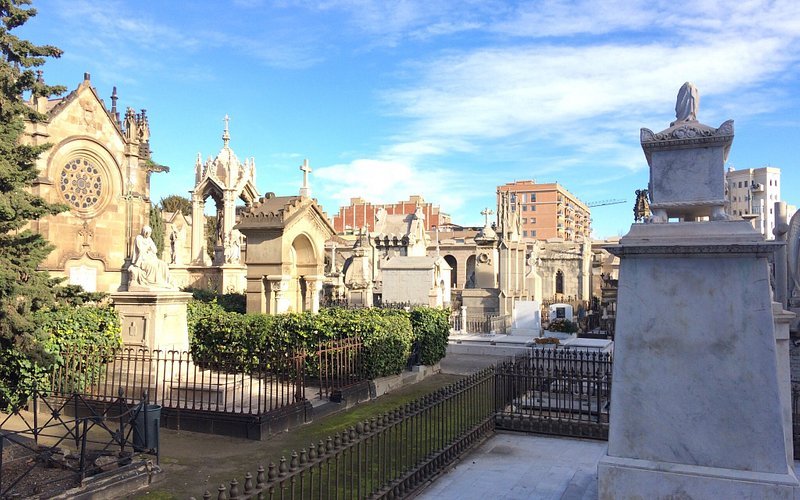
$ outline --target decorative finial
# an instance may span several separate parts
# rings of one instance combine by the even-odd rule
[[[89,72],[85,72],[84,75],[84,81],[90,81],[90,74]]]
[[[311,193],[311,190],[308,184],[308,174],[313,171],[309,165],[308,159],[304,159],[303,164],[299,168],[303,173],[303,184],[300,193],[300,197],[310,197]]]
[[[224,123],[224,130],[222,138],[223,139],[224,147],[228,147],[228,144],[230,140],[229,129],[229,121],[230,119],[228,115],[226,114],[223,119]]]

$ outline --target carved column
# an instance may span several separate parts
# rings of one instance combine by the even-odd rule
[[[322,289],[324,276],[320,275],[310,275],[304,277],[306,284],[306,295],[304,298],[304,310],[308,310],[314,313],[319,312],[320,292]]]
[[[205,224],[204,207],[205,203],[200,193],[192,192],[192,224],[191,247],[191,264],[204,265],[206,258],[204,230]]]
[[[290,275],[270,275],[265,278],[269,283],[269,290],[270,296],[268,302],[268,307],[267,314],[281,314],[289,311],[292,299],[288,296],[289,282],[292,278]]]

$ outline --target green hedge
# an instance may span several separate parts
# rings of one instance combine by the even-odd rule
[[[79,307],[66,306],[50,311],[38,313],[36,320],[40,326],[39,345],[42,355],[36,356],[24,352],[15,345],[0,346],[0,407],[7,409],[24,404],[29,398],[34,388],[46,393],[50,388],[51,373],[54,369],[64,365],[65,359],[64,355],[70,352],[86,352],[93,351],[101,354],[95,360],[100,363],[107,359],[109,354],[121,347],[120,322],[117,312],[110,306],[87,305]],[[67,386],[78,390],[89,380],[96,376],[99,367],[92,363],[84,363],[65,372],[69,373],[69,380],[62,380]]]
[[[449,311],[444,309],[438,309],[427,307],[416,307],[410,310],[410,320],[414,335],[414,340],[417,344],[419,351],[419,362],[423,365],[433,365],[445,357],[450,329],[449,320]]]
[[[315,352],[321,342],[341,338],[357,337],[363,341],[363,366],[367,377],[371,378],[400,373],[405,366],[410,354],[413,337],[409,313],[399,310],[363,309],[353,310],[334,308],[322,310],[319,314],[303,313],[291,313],[274,316],[258,315],[244,315],[228,312],[214,302],[206,303],[190,300],[188,321],[192,354],[199,363],[215,363],[224,364],[227,370],[256,370],[260,361],[278,359],[295,350],[305,350],[311,353]],[[313,371],[315,360],[309,357],[309,368]]]

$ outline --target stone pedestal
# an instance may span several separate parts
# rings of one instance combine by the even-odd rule
[[[174,291],[130,291],[111,294],[114,305],[120,316],[123,342],[126,347],[140,347],[149,349],[185,351],[189,349],[187,321],[187,304],[193,295],[189,293]]]
[[[242,293],[246,291],[246,281],[247,267],[241,264],[225,264],[219,267],[221,276],[220,277],[220,285],[219,292],[223,294],[232,293]]]
[[[776,336],[767,258],[774,250],[775,243],[767,242],[744,220],[635,225],[612,252],[620,257],[614,372],[608,452],[598,465],[599,495],[600,499],[655,498],[791,498],[798,493],[798,482],[793,471],[789,423],[785,417],[785,360],[779,361],[785,349]]]

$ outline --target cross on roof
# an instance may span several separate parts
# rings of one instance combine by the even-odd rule
[[[487,207],[482,211],[480,213],[485,216],[485,225],[489,227],[489,216],[493,214],[495,212]]]
[[[222,138],[223,138],[224,145],[227,146],[230,139],[229,130],[229,123],[230,119],[228,115],[226,114],[223,119],[224,123],[224,130]]]
[[[310,189],[308,185],[308,176],[312,171],[312,170],[309,164],[308,159],[304,159],[303,164],[299,168],[303,173],[303,184],[300,192],[301,196],[310,196]]]

